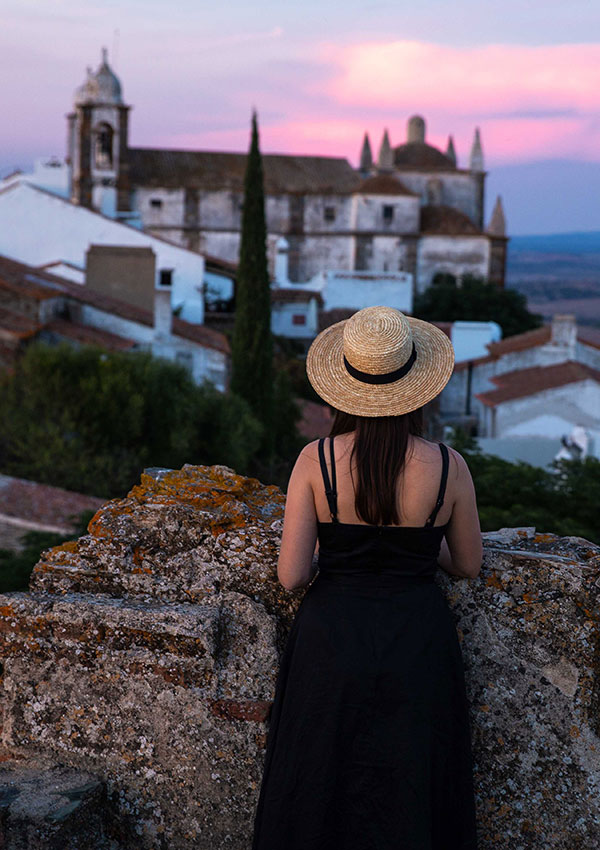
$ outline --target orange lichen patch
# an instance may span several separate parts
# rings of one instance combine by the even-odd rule
[[[63,543],[55,547],[50,551],[76,552],[78,548],[78,540],[70,540]]]
[[[555,539],[557,535],[550,533],[536,533],[534,538],[534,542],[539,543],[543,543],[551,541]]]
[[[143,563],[145,552],[141,547],[134,547],[132,555],[132,559],[134,564],[139,565]],[[136,570],[133,571],[136,572]]]
[[[524,602],[528,603],[532,603],[536,601],[537,601],[538,595],[530,592],[526,591],[522,594],[522,598]]]
[[[481,711],[486,712],[486,713],[490,711],[490,706],[486,704],[484,705],[482,705],[479,707]]]
[[[497,573],[494,570],[486,579],[486,585],[495,587],[498,589],[503,589],[504,587]]]
[[[579,737],[580,736],[580,732],[578,728],[578,727],[573,725],[570,730],[570,734],[571,738],[575,739]]]

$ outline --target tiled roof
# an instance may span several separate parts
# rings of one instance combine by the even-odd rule
[[[0,307],[0,338],[23,339],[33,336],[37,333],[41,326],[38,322],[24,315]]]
[[[444,205],[426,205],[421,208],[421,232],[426,235],[430,234],[443,235],[483,235],[482,231],[477,227],[467,215],[451,207]]]
[[[407,195],[416,197],[416,193],[412,192],[397,179],[389,175],[382,174],[373,176],[367,178],[357,186],[354,192],[358,194],[389,195]]]
[[[301,289],[288,288],[277,288],[271,290],[271,302],[294,303],[307,303],[310,299],[315,298],[320,306],[324,303],[321,293],[315,290]]]
[[[394,165],[399,168],[414,169],[425,169],[456,170],[455,164],[444,154],[438,149],[424,142],[411,142],[400,145],[394,148]]]
[[[82,512],[88,510],[96,510],[104,503],[103,499],[74,492],[44,484],[0,474],[0,513],[14,518],[20,518],[32,523],[62,527],[67,531],[72,529],[74,519]]]
[[[562,363],[545,366],[537,366],[498,375],[491,379],[499,388],[475,395],[486,406],[493,407],[504,402],[533,395],[542,391],[590,379],[600,383],[600,372],[584,364],[573,361],[567,361]]]
[[[0,288],[37,300],[44,300],[48,298],[61,296],[61,292],[57,288],[57,284],[61,284],[63,279],[50,274],[42,270],[38,273],[37,269],[2,256],[0,256]]]
[[[242,192],[246,165],[246,154],[217,152],[130,148],[128,153],[130,165],[130,178],[133,185],[178,188],[182,186],[206,190],[227,190]],[[361,180],[346,159],[329,157],[290,155],[268,155],[262,155],[265,191],[270,194],[301,193],[350,193]]]
[[[510,353],[521,351],[533,347],[545,344],[550,341],[551,335],[551,326],[548,324],[536,329],[524,332],[489,344],[488,348],[492,357],[498,357]]]
[[[546,324],[539,328],[524,332],[493,343],[488,343],[489,354],[472,360],[473,366],[491,362],[504,355],[525,350],[549,343],[551,339],[551,324]],[[600,348],[600,329],[584,326],[577,326],[577,341],[585,345],[596,348]],[[461,371],[467,368],[469,362],[463,361],[455,365],[455,371]]]
[[[0,277],[4,277],[4,269],[9,267],[15,282],[20,279],[25,284],[33,279],[41,292],[44,288],[51,295],[63,294],[104,311],[146,326],[154,326],[154,317],[152,311],[141,308],[104,294],[96,292],[83,285],[77,284],[35,268],[0,257]],[[177,317],[173,317],[172,331],[174,335],[182,337],[227,354],[231,351],[227,338],[222,333],[207,327],[190,323]]]
[[[83,344],[97,345],[110,350],[129,350],[136,346],[135,341],[117,335],[107,331],[57,317],[44,325],[44,330]]]

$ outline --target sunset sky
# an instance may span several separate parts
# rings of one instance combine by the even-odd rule
[[[71,110],[73,90],[84,81],[86,65],[99,66],[101,46],[109,47],[109,60],[122,81],[125,102],[132,105],[130,142],[134,146],[246,150],[251,107],[258,108],[262,151],[347,156],[355,165],[363,132],[368,129],[376,153],[384,128],[389,128],[392,145],[404,142],[407,117],[416,112],[426,117],[428,142],[445,148],[448,134],[453,133],[460,166],[466,164],[475,126],[481,127],[491,206],[497,191],[504,196],[510,231],[516,233],[600,229],[600,3],[528,0],[489,2],[470,0],[424,0],[420,3],[308,0],[294,5],[268,0],[212,2],[181,0],[172,5],[156,0],[1,0],[0,60],[3,131],[0,137],[0,175],[17,167],[28,168],[36,156],[64,155],[66,132],[65,113]]]

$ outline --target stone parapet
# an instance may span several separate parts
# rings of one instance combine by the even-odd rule
[[[248,850],[261,776],[269,714],[280,653],[303,591],[286,592],[276,580],[276,562],[285,499],[279,490],[242,477],[223,467],[186,467],[179,471],[149,470],[126,497],[105,503],[93,517],[86,536],[43,553],[32,577],[31,592],[0,596],[0,633],[2,744],[23,758],[45,759],[65,770],[82,771],[102,781],[119,850],[211,850],[218,847]],[[591,850],[600,840],[599,625],[600,549],[584,540],[537,533],[532,529],[510,529],[485,536],[485,561],[476,580],[455,579],[440,571],[437,575],[454,615],[464,657],[473,733],[480,848]]]

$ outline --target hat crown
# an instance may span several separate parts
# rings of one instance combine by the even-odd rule
[[[389,307],[375,306],[361,310],[348,319],[344,326],[343,337],[343,352],[350,365],[361,371],[373,374],[386,374],[402,367],[408,360],[412,353],[413,341],[412,329],[406,316],[398,310]]]

